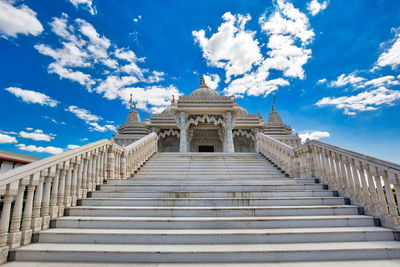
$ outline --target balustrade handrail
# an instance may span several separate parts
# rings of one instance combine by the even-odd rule
[[[50,220],[64,215],[64,209],[77,205],[78,199],[86,198],[89,192],[96,190],[97,186],[101,185],[108,179],[125,179],[139,169],[157,150],[157,134],[152,133],[123,148],[111,140],[102,140],[68,151],[46,158],[0,174],[0,190],[3,205],[0,218],[0,263],[5,262],[10,248],[14,248],[31,243],[32,233],[49,228]]]
[[[157,134],[155,133],[151,133],[147,135],[142,138],[139,139],[125,147],[124,148],[125,151],[128,151],[133,149],[134,147],[146,142],[147,141],[151,139],[156,137],[157,139]]]
[[[284,149],[289,150],[287,151],[292,151],[293,149],[294,148],[290,146],[272,137],[268,135],[262,134],[264,133],[259,133],[259,136],[263,136],[260,138],[264,138],[274,143]]]
[[[103,146],[108,144],[112,146],[113,142],[107,139],[103,139],[80,147],[75,149],[64,152],[57,155],[51,156],[31,163],[8,171],[0,174],[0,186],[3,186],[23,178],[30,175],[34,172],[38,172],[45,169],[81,155],[92,150]]]
[[[381,167],[390,168],[397,171],[400,171],[400,164],[370,156],[350,150],[333,145],[323,142],[316,140],[310,140],[298,148],[296,148],[296,152],[299,149],[308,145],[314,144],[344,155],[349,157],[352,158],[361,160],[381,166]]]
[[[372,215],[380,218],[384,226],[398,230],[400,229],[400,165],[395,163],[379,159],[319,141],[315,140],[308,141],[304,144],[296,148],[292,148],[273,138],[273,137],[258,132],[257,137],[258,143],[257,147],[259,152],[268,158],[287,173],[290,177],[313,178],[317,178],[322,182],[350,199],[356,204],[364,207],[366,214]]]

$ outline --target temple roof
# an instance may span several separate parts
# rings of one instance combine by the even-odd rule
[[[208,87],[203,77],[201,77],[201,81],[200,83],[201,85],[202,86],[192,92],[189,96],[200,97],[212,97],[216,96],[217,97],[221,95],[214,90]]]

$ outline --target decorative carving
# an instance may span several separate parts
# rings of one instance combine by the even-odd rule
[[[253,140],[253,141],[257,141],[256,140],[254,133],[244,130],[240,129],[236,129],[238,130],[233,130],[233,136],[246,136],[244,137],[249,138]]]
[[[159,133],[158,136],[160,138],[165,138],[167,136],[177,136],[179,139],[180,135],[179,131],[172,129],[170,129]]]

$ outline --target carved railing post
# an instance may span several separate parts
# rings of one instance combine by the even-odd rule
[[[20,246],[21,238],[21,233],[20,228],[21,224],[22,214],[23,198],[26,186],[26,185],[22,180],[19,184],[18,191],[14,206],[13,212],[12,214],[10,227],[7,244],[8,244],[10,248],[15,248]]]

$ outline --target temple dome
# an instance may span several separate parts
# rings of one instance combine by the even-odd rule
[[[203,86],[193,91],[189,96],[200,97],[217,97],[221,95],[214,90],[207,87],[203,87]]]

